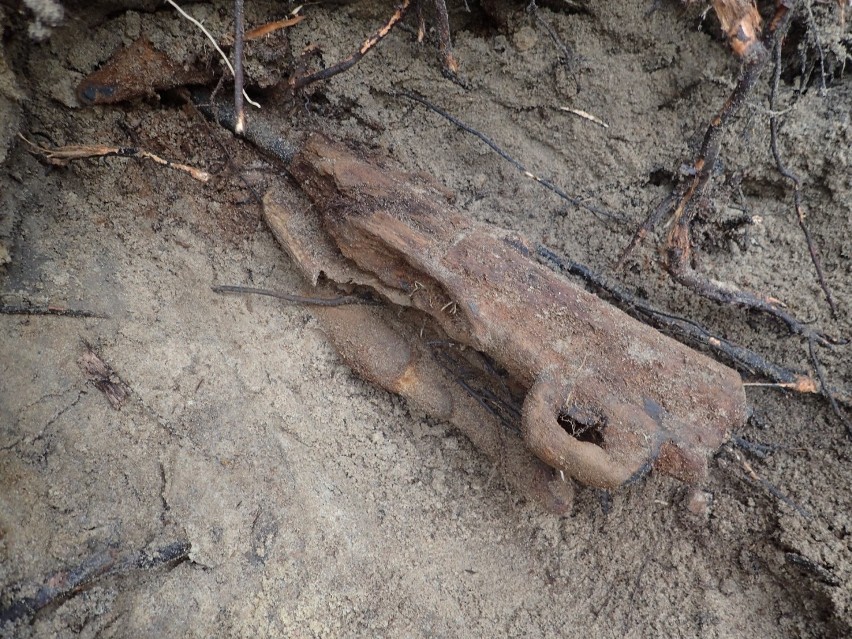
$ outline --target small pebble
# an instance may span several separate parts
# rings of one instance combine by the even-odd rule
[[[513,36],[513,42],[518,51],[524,52],[534,48],[538,40],[538,35],[532,27],[528,26],[522,26]]]
[[[712,507],[713,495],[709,492],[693,489],[687,494],[685,504],[688,511],[694,515],[699,517],[706,518],[709,516]]]

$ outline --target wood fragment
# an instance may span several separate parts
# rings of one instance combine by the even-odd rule
[[[762,20],[753,0],[712,0],[712,4],[721,24],[723,30],[728,37],[729,44],[734,53],[739,57],[744,58],[752,54],[761,47],[760,37]]]
[[[604,128],[609,128],[609,125],[607,124],[599,118],[585,111],[564,106],[560,106],[559,109],[560,110],[571,113],[577,116],[590,121]]]
[[[128,46],[117,51],[104,66],[85,77],[76,88],[76,97],[81,104],[89,106],[94,105],[115,104],[125,101],[152,96],[157,92],[192,84],[206,84],[212,75],[206,70],[193,67],[186,68],[155,48],[147,38],[141,37]]]
[[[104,145],[71,145],[51,148],[43,147],[29,140],[23,134],[18,135],[29,146],[31,152],[42,157],[50,164],[56,166],[66,166],[71,160],[104,157],[140,158],[149,160],[161,165],[186,173],[198,181],[207,182],[210,178],[210,174],[206,171],[181,163],[172,162],[146,150],[135,147],[123,147]]]
[[[265,24],[245,32],[245,41],[255,40],[270,34],[276,31],[297,25],[305,19],[305,15],[295,15],[295,16],[272,22]]]
[[[404,308],[418,311],[450,340],[469,346],[503,367],[524,396],[521,420],[523,439],[530,451],[552,468],[587,485],[609,489],[629,485],[653,469],[686,482],[700,481],[706,472],[706,460],[746,417],[745,396],[739,374],[651,329],[535,262],[535,250],[522,235],[469,219],[406,174],[373,165],[318,134],[312,134],[294,158],[289,171],[316,206],[309,211],[337,252],[336,263],[350,264],[340,283],[373,280],[376,293]],[[403,355],[402,345],[390,345],[388,354],[398,360],[391,375],[367,377],[394,392],[409,392],[431,382],[413,372],[416,361]],[[315,236],[297,237],[286,229],[275,236],[296,241],[297,246],[286,246],[291,255],[312,255]],[[356,357],[360,368],[385,367],[383,353],[375,348],[361,349]],[[270,207],[264,206],[270,226],[277,230]],[[363,334],[368,328],[348,326],[339,329]]]

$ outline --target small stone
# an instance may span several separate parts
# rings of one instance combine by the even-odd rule
[[[736,594],[741,591],[741,588],[734,579],[729,578],[725,578],[720,582],[719,586],[719,590],[723,595],[730,596]]]
[[[686,497],[685,504],[688,511],[692,514],[698,517],[705,518],[709,516],[712,507],[713,495],[708,492],[695,489],[691,489]]]
[[[520,28],[513,36],[513,42],[518,51],[524,52],[534,48],[538,40],[538,36],[534,29],[528,25]]]

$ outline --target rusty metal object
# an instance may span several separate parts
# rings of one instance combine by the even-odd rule
[[[572,506],[573,488],[525,448],[519,432],[505,428],[498,416],[466,392],[435,358],[424,337],[422,318],[401,313],[398,305],[384,307],[364,306],[311,307],[312,312],[324,327],[329,339],[346,363],[360,376],[370,382],[402,396],[414,407],[432,416],[452,423],[481,451],[493,462],[507,482],[518,492],[535,500],[555,514],[565,514]],[[264,216],[273,232],[309,281],[319,290],[337,285],[365,287],[381,291],[384,287],[377,278],[359,269],[345,259],[322,228],[320,219],[305,201],[296,199],[293,191],[277,188],[269,191],[264,198]],[[387,290],[387,295],[404,306],[408,296]]]
[[[317,134],[308,137],[289,169],[316,207],[302,214],[271,196],[266,200],[266,218],[284,246],[314,284],[321,273],[339,284],[368,286],[389,301],[429,317],[448,338],[484,354],[507,370],[513,382],[525,390],[520,429],[526,448],[547,465],[588,485],[611,489],[630,482],[651,468],[686,482],[699,482],[706,474],[707,460],[745,419],[748,410],[739,374],[646,326],[534,261],[528,241],[516,233],[468,219],[454,209],[429,181],[367,162],[343,147]],[[329,323],[331,338],[348,362],[366,378],[414,400],[417,405],[445,419],[467,409],[456,409],[460,393],[452,395],[431,364],[420,366],[423,351],[398,332],[377,335],[379,318],[362,309],[323,309],[318,312]],[[476,424],[462,428],[476,442]],[[543,493],[540,481],[526,491]]]
[[[116,52],[103,67],[85,77],[76,90],[78,100],[84,105],[105,104],[115,104],[120,102],[154,95],[156,91],[166,90],[181,86],[195,84],[203,84],[210,80],[210,73],[191,67],[186,68],[162,52],[155,49],[149,40],[143,37],[134,41],[131,45]]]

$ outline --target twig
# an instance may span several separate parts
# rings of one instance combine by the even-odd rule
[[[812,519],[811,513],[803,507],[799,505],[773,484],[756,473],[752,466],[743,457],[736,449],[730,449],[734,457],[741,467],[746,473],[749,480],[760,485],[775,498],[784,503],[796,511],[803,517],[808,520]]]
[[[201,30],[212,44],[234,77],[236,72],[230,61],[218,44],[210,32],[204,27],[202,23],[187,13],[178,5],[172,0],[166,0],[171,6],[177,10],[179,14],[192,23]],[[246,101],[253,106],[259,109],[261,105],[254,101],[243,91],[243,95]]]
[[[806,224],[801,199],[801,182],[798,176],[788,168],[784,164],[778,149],[778,130],[779,126],[778,115],[775,111],[777,95],[781,72],[781,42],[777,41],[773,50],[774,58],[774,72],[769,102],[770,116],[770,147],[779,173],[793,185],[793,195],[794,207],[798,222],[805,238],[810,256],[815,269],[818,281],[830,308],[832,317],[836,319],[837,315],[837,308],[832,294],[825,279],[819,254]]]
[[[756,456],[762,459],[766,459],[770,454],[779,450],[785,450],[785,447],[778,445],[770,445],[753,442],[746,439],[735,434],[731,435],[731,441],[735,446]]]
[[[290,303],[308,305],[328,307],[358,304],[359,305],[379,305],[376,301],[369,298],[355,295],[347,295],[331,298],[321,298],[285,293],[267,289],[229,285],[211,286],[212,291],[218,293],[229,293],[252,294],[273,297]]]
[[[164,166],[184,172],[200,182],[207,182],[210,177],[208,172],[188,165],[172,162],[142,149],[135,147],[122,147],[102,145],[73,145],[58,147],[50,149],[41,146],[29,140],[19,133],[19,137],[31,147],[31,152],[42,156],[51,164],[57,166],[65,166],[71,160],[102,157],[118,157],[147,159]]]
[[[459,64],[453,53],[449,23],[448,13],[445,0],[433,0],[433,4],[435,11],[437,22],[437,31],[440,51],[444,73],[451,79],[457,79],[457,75],[459,68]]]
[[[416,36],[418,44],[422,43],[426,34],[426,27],[424,11],[424,2],[418,1],[415,6],[416,13],[415,18],[417,25]]]
[[[525,10],[529,14],[533,15],[536,22],[545,30],[560,54],[560,61],[566,68],[569,73],[573,73],[573,64],[575,56],[574,52],[564,43],[553,26],[541,16],[540,12],[535,0],[531,0]]]
[[[639,226],[622,252],[614,268],[617,271],[622,269],[624,264],[631,253],[659,223],[665,216],[671,212],[674,203],[678,196],[674,193],[671,193],[648,215],[643,223]]]
[[[13,600],[0,610],[0,624],[13,623],[21,619],[34,617],[38,612],[48,606],[66,601],[92,585],[101,578],[115,574],[123,574],[135,570],[147,570],[162,565],[175,564],[188,559],[191,544],[186,540],[178,540],[150,552],[141,551],[122,556],[113,548],[89,557],[79,565],[58,571],[44,580],[44,585],[37,589],[35,595]],[[25,590],[19,586],[17,590]]]
[[[364,41],[359,49],[341,62],[309,75],[293,76],[289,82],[290,89],[294,91],[305,87],[317,81],[324,80],[347,70],[353,66],[365,56],[377,43],[381,41],[404,16],[412,0],[403,0],[402,4],[396,9],[386,24],[375,33]]]
[[[245,128],[245,116],[243,100],[244,86],[244,71],[243,67],[244,45],[244,0],[235,0],[235,5],[234,14],[235,18],[234,63],[234,107],[236,115],[236,120],[234,133],[241,136]]]
[[[109,316],[92,311],[77,309],[71,309],[55,306],[38,306],[16,305],[0,305],[0,314],[8,315],[57,316],[79,318],[88,318],[109,319]]]
[[[132,392],[128,384],[122,380],[112,367],[108,364],[97,354],[89,343],[83,340],[86,350],[78,360],[78,364],[92,384],[105,395],[112,407],[116,410],[120,410]]]
[[[789,563],[812,575],[819,581],[831,587],[839,587],[844,583],[835,574],[824,566],[798,553],[792,552],[785,552],[785,560]]]
[[[845,428],[848,436],[852,439],[852,421],[843,413],[838,404],[838,400],[829,390],[824,377],[821,364],[817,355],[813,338],[809,342],[809,353],[813,366],[821,387],[821,393],[828,398],[833,410],[838,417]]]
[[[599,118],[585,111],[564,106],[557,107],[559,110],[571,113],[577,116],[592,122],[604,128],[609,128],[609,125],[607,124]]]
[[[418,102],[449,121],[464,131],[473,135],[482,141],[501,157],[512,165],[525,176],[535,181],[576,207],[586,210],[601,218],[620,221],[624,219],[622,215],[584,202],[578,198],[570,195],[554,184],[532,173],[520,162],[504,151],[490,138],[431,102],[419,94],[405,90],[392,91],[390,95],[403,97]]]

